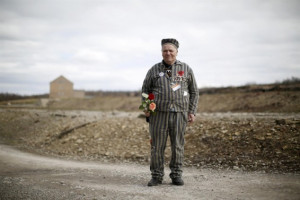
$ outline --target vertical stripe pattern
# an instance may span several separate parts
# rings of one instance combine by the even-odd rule
[[[151,150],[151,158],[150,169],[153,177],[160,179],[162,179],[164,175],[164,155],[168,136],[170,136],[172,156],[169,166],[171,170],[170,178],[181,177],[182,173],[182,167],[184,155],[184,135],[187,123],[188,113],[196,115],[198,102],[199,94],[195,78],[192,69],[186,64],[177,60],[171,67],[172,76],[167,75],[166,67],[162,62],[155,65],[149,70],[144,80],[142,88],[142,93],[153,93],[155,97],[154,101],[156,104],[156,115],[151,115],[149,126],[152,141]]]
[[[196,81],[192,69],[188,65],[184,63],[177,60],[172,67],[172,77],[169,77],[166,73],[164,64],[162,62],[155,65],[149,70],[144,80],[142,88],[142,92],[147,94],[152,93],[156,96],[154,100],[157,106],[157,111],[163,111],[168,112],[172,107],[175,112],[186,112],[196,114],[198,102],[199,94]],[[180,88],[173,92],[172,85],[179,84]]]
[[[172,156],[169,166],[171,170],[170,177],[172,178],[177,177],[181,177],[182,173],[182,167],[184,155],[184,135],[186,127],[187,121],[187,112],[158,112],[154,117],[153,114],[150,118],[150,132],[152,140],[151,153],[151,159],[150,168],[152,176],[162,180],[164,173],[164,156],[168,135],[170,136]]]

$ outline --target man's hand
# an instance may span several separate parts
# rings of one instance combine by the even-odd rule
[[[195,115],[193,114],[189,114],[188,117],[188,122],[193,123],[195,120]]]
[[[146,117],[150,117],[150,112],[144,112]]]

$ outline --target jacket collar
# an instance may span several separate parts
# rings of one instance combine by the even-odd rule
[[[162,59],[162,62],[160,63],[160,67],[164,68],[170,66],[169,64],[168,66]],[[183,65],[181,64],[183,63],[178,60],[177,59],[173,65],[170,65],[173,67],[173,66],[178,65]]]

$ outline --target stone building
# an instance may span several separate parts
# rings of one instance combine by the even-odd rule
[[[52,98],[56,98],[60,99],[63,98],[84,98],[85,94],[86,93],[82,90],[74,90],[73,87],[73,83],[67,79],[63,76],[60,76],[54,80],[50,82],[50,92],[49,97]]]

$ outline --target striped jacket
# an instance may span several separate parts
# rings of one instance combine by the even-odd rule
[[[184,112],[188,112],[192,114],[196,114],[199,96],[199,93],[194,75],[192,69],[186,64],[177,60],[172,66],[172,75],[170,78],[167,74],[163,62],[158,63],[153,66],[148,72],[143,83],[142,89],[142,93],[153,93],[155,96],[154,102],[156,103],[157,107],[157,111],[165,111]]]

